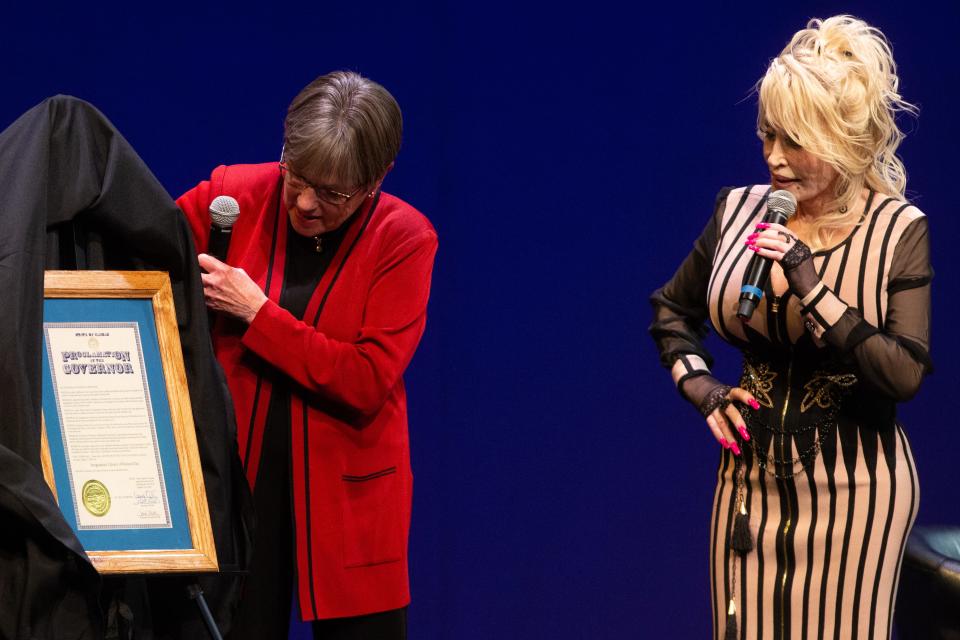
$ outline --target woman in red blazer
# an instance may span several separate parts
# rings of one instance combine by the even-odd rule
[[[423,333],[437,236],[427,219],[409,205],[379,189],[399,150],[402,124],[399,105],[383,87],[352,72],[334,72],[311,82],[291,103],[285,123],[285,144],[280,163],[223,166],[177,201],[189,220],[197,244],[207,304],[216,314],[213,343],[234,399],[240,451],[259,515],[252,564],[230,638],[286,638],[293,583],[303,620],[313,621],[314,638],[405,638],[408,597],[407,547],[412,492],[405,390],[402,375]],[[225,263],[206,254],[210,233],[210,203],[221,194],[233,197],[240,206]]]

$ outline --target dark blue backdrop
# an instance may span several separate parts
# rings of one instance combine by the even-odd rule
[[[427,333],[408,374],[415,481],[410,636],[429,639],[707,637],[709,626],[707,528],[718,449],[697,416],[674,393],[646,334],[649,292],[670,276],[706,220],[719,187],[762,181],[766,176],[754,132],[755,102],[749,91],[768,61],[809,17],[850,11],[882,27],[893,42],[906,96],[922,106],[902,151],[910,174],[910,195],[931,217],[935,269],[934,357],[940,368],[902,413],[912,436],[922,484],[921,522],[958,521],[954,486],[960,439],[953,417],[959,338],[948,329],[956,315],[955,212],[949,194],[959,130],[955,106],[959,82],[955,43],[960,7],[931,12],[915,1],[881,9],[872,2],[783,4],[682,3],[650,8],[607,2],[525,6],[499,1],[426,3],[223,4],[151,9],[99,5],[6,9],[0,36],[1,126],[49,94],[70,93],[92,101],[112,119],[174,196],[191,186],[218,164],[276,159],[286,103],[311,78],[333,68],[354,68],[394,91],[405,112],[405,145],[386,186],[427,213],[441,235]],[[740,361],[732,351],[715,343],[722,370],[733,377]]]

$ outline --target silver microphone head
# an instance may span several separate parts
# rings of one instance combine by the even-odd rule
[[[767,207],[768,211],[776,211],[782,214],[785,218],[789,219],[795,212],[797,207],[797,202],[795,196],[790,192],[786,190],[778,190],[773,192],[768,196],[767,203]]]
[[[220,229],[227,230],[231,229],[233,225],[239,217],[240,211],[239,205],[236,199],[230,196],[222,195],[215,198],[210,204],[209,209],[213,225]]]

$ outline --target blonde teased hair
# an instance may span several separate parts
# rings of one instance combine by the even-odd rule
[[[811,19],[804,30],[798,31],[776,59],[772,60],[765,75],[758,84],[758,129],[770,127],[783,133],[803,148],[829,164],[838,172],[833,212],[812,220],[814,250],[822,249],[828,229],[846,226],[857,219],[860,212],[847,210],[864,187],[903,198],[906,184],[906,170],[895,152],[904,137],[895,120],[896,113],[902,111],[914,114],[918,110],[898,93],[899,81],[889,42],[881,31],[848,14],[822,19]]]

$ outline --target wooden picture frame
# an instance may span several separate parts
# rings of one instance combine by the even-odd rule
[[[103,574],[213,572],[218,568],[169,276],[165,272],[77,271],[46,271],[44,285],[43,423],[41,456],[44,475],[66,519],[77,534],[94,566]]]

